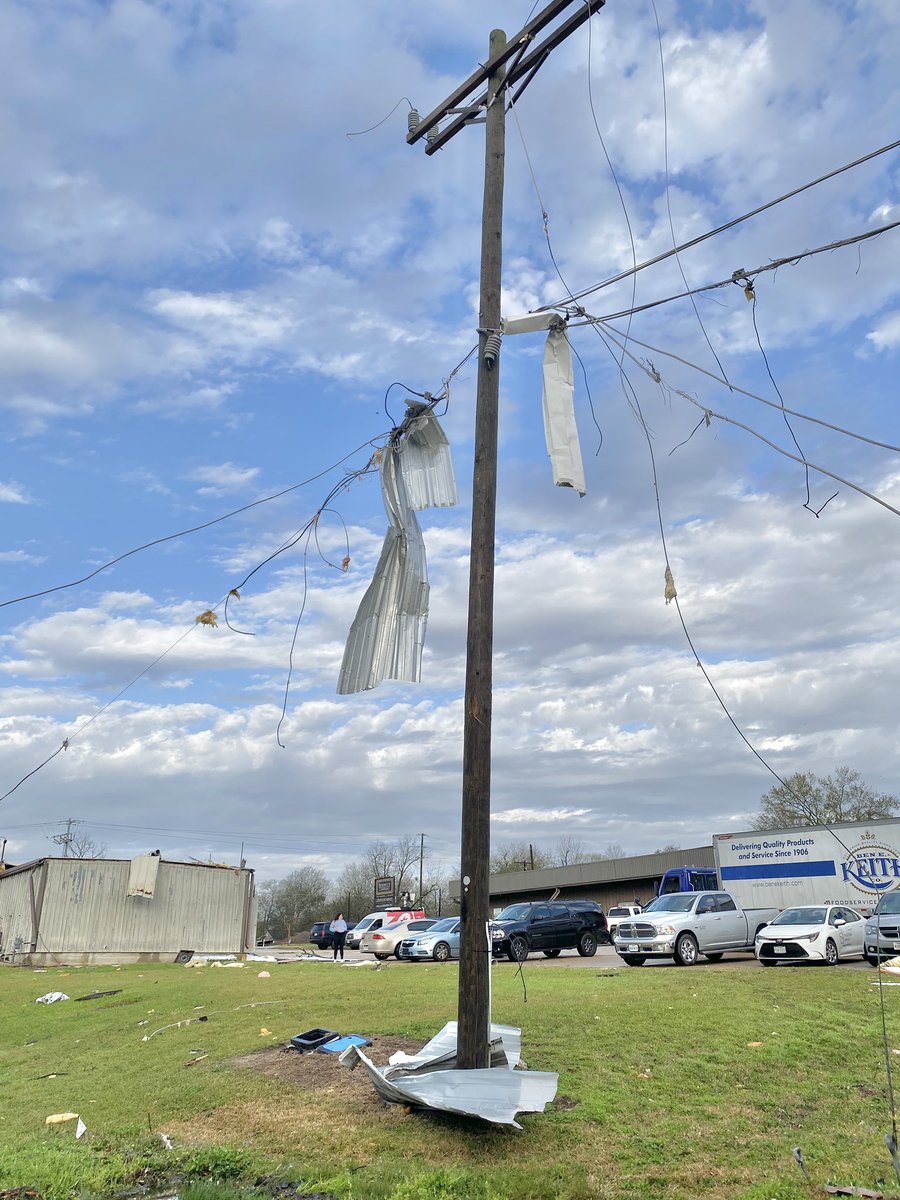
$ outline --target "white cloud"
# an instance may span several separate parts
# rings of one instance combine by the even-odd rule
[[[39,564],[46,561],[46,557],[33,555],[23,550],[13,550],[11,551],[0,551],[0,562],[14,563],[18,562],[25,563]]]
[[[491,813],[491,821],[500,824],[529,824],[562,820],[574,820],[590,815],[592,810],[585,808],[517,808]]]
[[[199,495],[221,496],[228,493],[242,490],[255,481],[259,474],[259,468],[241,468],[230,462],[208,465],[196,468],[190,473],[189,478],[204,485],[197,489]]]
[[[875,328],[866,335],[866,339],[878,350],[888,350],[900,344],[900,311],[896,311],[889,314],[876,324]]]
[[[153,310],[203,340],[229,353],[241,356],[282,343],[295,324],[293,316],[284,308],[274,303],[267,303],[249,294],[237,295],[223,293],[202,295],[163,289],[150,294],[149,299]]]
[[[28,496],[26,489],[19,484],[14,482],[4,483],[0,482],[0,502],[20,504],[30,504],[31,500]]]

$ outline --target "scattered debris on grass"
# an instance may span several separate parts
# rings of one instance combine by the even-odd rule
[[[51,991],[36,999],[35,1003],[44,1004],[48,1005],[60,1001],[65,1001],[71,999],[68,995],[60,991]]]
[[[387,1067],[379,1068],[355,1045],[340,1055],[340,1061],[352,1070],[362,1063],[378,1094],[388,1102],[476,1117],[493,1123],[522,1128],[515,1119],[518,1112],[541,1112],[556,1096],[558,1074],[551,1072],[536,1072],[517,1069],[522,1033],[518,1027],[492,1024],[490,1028],[490,1066],[482,1069],[461,1069],[457,1067],[457,1022],[451,1021],[415,1055],[409,1055],[402,1052],[392,1055]]]
[[[90,1000],[107,997],[119,994],[124,990],[122,989],[113,989],[115,990],[103,991],[95,991],[80,997],[75,997],[75,1002]]]

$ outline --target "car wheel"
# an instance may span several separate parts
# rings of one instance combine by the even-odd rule
[[[640,967],[644,965],[645,957],[641,955],[628,954],[624,954],[620,956],[627,965],[634,967]]]
[[[723,957],[723,952],[706,952],[705,955],[706,959],[711,962],[719,962]]]
[[[679,966],[692,966],[696,964],[699,956],[699,949],[697,940],[692,933],[683,933],[677,939],[674,952],[674,959]]]
[[[433,953],[433,957],[436,962],[445,962],[449,960],[451,956],[450,948],[448,944],[440,942],[435,947]]]
[[[825,961],[827,965],[832,966],[839,964],[839,953],[835,942],[829,938],[826,944],[825,951]]]
[[[524,961],[527,957],[529,952],[529,947],[527,939],[524,935],[518,934],[510,936],[509,943],[508,956],[511,961],[520,962]]]
[[[395,958],[399,960],[401,956],[400,951],[400,946],[398,943],[398,945],[395,949],[394,954]]]
[[[876,955],[871,955],[867,953],[863,954],[864,959],[871,967],[878,967],[880,964],[880,957]]]
[[[375,953],[374,957],[379,961],[384,961],[389,958],[389,954],[381,953]]]
[[[554,949],[549,949],[543,951],[544,956],[548,958],[556,958],[560,956],[561,951],[558,947]]]
[[[590,957],[596,955],[597,945],[597,939],[594,933],[588,930],[584,930],[579,938],[577,948],[579,955],[583,957]]]

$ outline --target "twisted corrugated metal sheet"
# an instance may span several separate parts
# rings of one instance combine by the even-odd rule
[[[382,496],[390,523],[373,579],[361,602],[347,639],[337,687],[338,694],[350,694],[372,688],[385,679],[419,682],[428,609],[429,591],[424,541],[414,510],[457,503],[456,488],[447,440],[435,416],[424,406],[415,406],[404,423],[401,435],[386,448],[381,465]]]
[[[407,424],[408,434],[399,444],[402,473],[410,504],[418,511],[430,507],[454,506],[459,502],[448,441],[439,422],[430,409],[423,405],[411,406]]]

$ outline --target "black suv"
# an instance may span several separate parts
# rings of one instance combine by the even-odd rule
[[[606,919],[600,906],[592,901],[518,903],[508,906],[492,922],[492,945],[494,956],[505,954],[513,961],[523,961],[531,951],[541,951],[547,957],[557,957],[562,949],[575,948],[581,956],[594,956],[599,943],[609,942]]]
[[[326,922],[320,921],[313,924],[310,929],[309,936],[309,941],[315,946],[321,949],[331,948],[332,942],[332,936],[330,928],[330,922]]]
[[[330,921],[323,922],[315,922],[312,926],[309,933],[309,939],[311,943],[321,949],[332,949],[333,937],[330,926]],[[354,923],[348,921],[348,931],[354,927]]]

